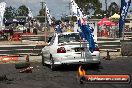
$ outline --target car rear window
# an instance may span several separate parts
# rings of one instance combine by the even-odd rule
[[[79,34],[77,33],[73,33],[69,34],[64,34],[58,35],[58,43],[62,43],[75,42],[79,42],[80,38]]]

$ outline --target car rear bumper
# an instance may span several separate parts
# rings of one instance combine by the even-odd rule
[[[54,60],[54,64],[81,64],[79,63],[83,64],[94,63],[100,63],[100,54],[98,53],[99,54],[95,53],[97,54],[86,55],[88,56],[84,55],[86,56],[82,56],[79,54],[71,53],[69,54],[53,54],[52,56]]]
[[[77,60],[68,60],[58,61],[54,61],[54,64],[59,64],[57,65],[61,64],[59,65],[64,64],[88,64],[95,63],[99,64],[100,62],[100,60],[96,59],[89,60],[79,59]]]

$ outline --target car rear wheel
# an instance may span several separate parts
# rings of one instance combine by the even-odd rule
[[[45,66],[46,65],[45,62],[44,56],[42,54],[42,65]]]
[[[56,70],[56,67],[54,63],[54,60],[51,54],[50,57],[51,62],[50,67],[53,72],[54,71]]]

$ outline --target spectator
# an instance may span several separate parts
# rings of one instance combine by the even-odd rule
[[[62,26],[61,28],[60,24],[56,26],[55,29],[57,32],[58,33],[62,33]]]
[[[33,34],[36,34],[37,36],[37,30],[38,32],[37,28],[34,28],[33,30]]]

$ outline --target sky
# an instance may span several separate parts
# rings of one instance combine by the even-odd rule
[[[62,14],[69,14],[70,13],[69,9],[68,4],[70,0],[0,0],[0,2],[4,2],[3,1],[7,3],[7,6],[12,6],[16,8],[17,8],[22,5],[24,4],[25,5],[30,8],[34,16],[38,15],[39,11],[41,8],[40,2],[46,2],[46,3],[48,7],[51,12],[51,15],[58,19],[59,19]],[[120,1],[122,0],[107,0],[108,5],[110,5],[111,2],[115,2],[119,5],[120,5]],[[102,4],[103,8],[101,9],[105,9],[105,0],[101,0],[99,1],[103,3]],[[132,9],[132,3],[130,8]]]

